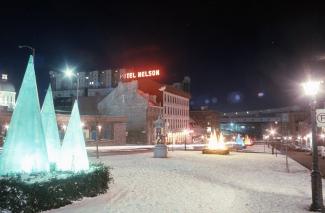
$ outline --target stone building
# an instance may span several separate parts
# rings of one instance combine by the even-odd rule
[[[167,143],[184,143],[185,140],[190,141],[191,135],[189,129],[189,120],[190,122],[189,113],[189,106],[190,94],[182,90],[176,88],[170,85],[162,84],[152,80],[148,79],[142,79],[138,80],[139,84],[139,89],[144,92],[153,95],[157,97],[157,101],[163,108],[163,117],[165,120],[167,128]]]
[[[115,116],[103,115],[99,114],[97,108],[97,104],[101,99],[101,97],[79,97],[79,108],[81,121],[87,147],[89,146],[95,145],[98,140],[100,146],[111,145],[120,145],[126,143],[126,134],[127,116]],[[4,111],[0,113],[0,147],[2,144],[7,131],[10,126],[10,120],[13,112],[8,111]],[[57,111],[56,114],[58,126],[59,131],[61,140],[63,140],[66,128],[67,128],[70,116],[70,111]]]
[[[100,145],[107,145],[126,144],[126,133],[127,117],[122,115],[120,116],[114,116],[104,115],[99,112],[97,105],[105,96],[94,96],[84,97],[82,96],[78,98],[79,109],[82,123],[83,123],[83,130],[85,138],[87,145],[91,145],[97,141],[95,140],[100,140]],[[57,117],[60,134],[63,137],[69,119],[71,108],[67,111],[57,111]]]
[[[81,119],[83,131],[86,143],[87,146],[91,146],[96,144],[98,142],[100,146],[111,145],[121,145],[126,143],[126,128],[127,118],[124,116],[118,116],[96,115],[80,115]],[[61,139],[63,139],[69,120],[71,114],[63,114],[59,113],[61,114],[57,114],[57,119],[59,131]]]
[[[168,134],[167,141],[170,142],[184,142],[186,138],[187,134],[185,130],[189,128],[189,101],[190,95],[187,93],[169,85],[165,85],[149,79],[141,79],[129,82],[120,82],[117,88],[115,89],[98,104],[98,108],[101,114],[114,115],[126,115],[128,118],[127,130],[128,134],[127,141],[130,143],[145,143],[150,144],[154,143],[154,134],[153,123],[158,117],[161,114],[165,120]]]
[[[127,127],[127,143],[144,143],[149,144],[153,143],[153,121],[157,119],[159,114],[162,113],[162,108],[156,101],[156,97],[143,92],[138,89],[138,81],[132,81],[124,83],[120,82],[116,88],[101,101],[100,101],[98,105],[98,109],[101,114],[112,116],[118,116],[123,115],[127,116],[128,120]]]

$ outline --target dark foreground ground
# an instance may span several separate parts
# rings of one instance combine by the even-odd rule
[[[302,165],[307,168],[311,170],[312,164],[312,156],[310,153],[306,152],[288,151],[288,156]],[[320,171],[324,179],[325,175],[325,159],[323,159],[320,157],[318,158],[319,162],[319,165]]]

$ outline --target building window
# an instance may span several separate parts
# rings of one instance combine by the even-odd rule
[[[109,124],[105,126],[104,133],[104,139],[112,140],[114,138],[113,133],[113,124]]]

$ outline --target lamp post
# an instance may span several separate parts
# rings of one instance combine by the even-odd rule
[[[17,47],[22,48],[26,48],[31,50],[32,52],[33,57],[35,57],[35,48],[32,47],[27,45],[20,45]]]
[[[311,120],[312,134],[312,166],[311,179],[312,199],[312,203],[310,207],[311,212],[312,211],[322,211],[324,210],[322,190],[322,183],[321,174],[319,170],[318,157],[317,139],[316,114],[316,96],[320,88],[320,86],[321,82],[317,81],[308,81],[302,84],[302,85],[306,95],[310,96],[311,97],[310,106]]]
[[[187,148],[187,136],[189,132],[187,129],[185,129],[183,130],[185,137],[185,144],[184,142],[185,147],[184,147],[186,152]]]
[[[277,153],[276,148],[278,147],[275,147],[276,143],[274,143],[274,136],[276,133],[275,129],[271,128],[269,132],[270,132],[270,134],[272,137],[272,142],[271,147],[272,145],[272,154],[274,154],[274,147],[275,149],[275,153],[277,157]]]
[[[99,156],[99,149],[98,147],[99,143],[98,145],[100,138],[101,130],[102,126],[100,125],[97,126],[98,130],[98,134],[96,142],[96,156],[98,160]]]
[[[77,81],[76,96],[77,103],[78,103],[78,99],[79,85],[79,76],[78,72],[76,75],[73,70],[74,69],[72,69],[68,67],[67,67],[65,71],[64,72],[65,76],[69,77],[67,78],[76,77]]]

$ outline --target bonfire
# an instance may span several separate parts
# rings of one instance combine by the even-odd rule
[[[253,145],[251,140],[249,136],[247,135],[246,134],[244,141],[245,145],[248,146]]]
[[[207,148],[203,149],[202,152],[204,154],[221,154],[226,155],[224,154],[229,154],[229,150],[226,146],[224,142],[224,138],[221,132],[220,133],[218,138],[215,129],[211,134],[211,135],[208,141],[209,141]]]

